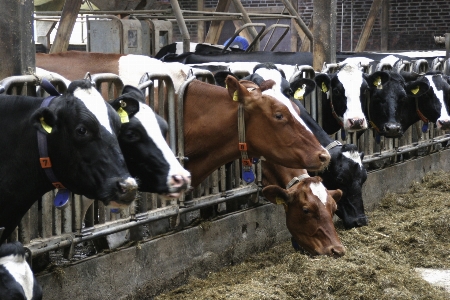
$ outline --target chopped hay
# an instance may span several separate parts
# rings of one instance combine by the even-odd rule
[[[441,172],[426,175],[421,184],[415,182],[408,193],[402,194],[390,194],[385,197],[376,211],[369,213],[370,225],[365,227],[349,230],[345,230],[337,223],[339,236],[347,251],[344,257],[337,259],[326,257],[313,257],[293,252],[290,241],[274,247],[267,252],[255,255],[238,265],[226,267],[217,273],[211,273],[205,279],[191,278],[188,284],[154,298],[159,300],[184,299],[326,299],[437,299],[450,299],[450,294],[445,292],[443,288],[432,286],[421,277],[413,268],[433,268],[450,269],[450,174]]]

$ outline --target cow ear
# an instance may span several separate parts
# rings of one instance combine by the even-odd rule
[[[430,87],[428,83],[423,81],[417,80],[419,81],[416,81],[409,83],[406,84],[405,90],[408,96],[417,97],[421,96],[422,95],[428,91]]]
[[[366,80],[370,89],[379,88],[377,89],[382,89],[382,85],[386,83],[390,79],[390,75],[386,72],[382,71],[378,71],[368,76]]]
[[[214,74],[215,81],[218,86],[226,87],[226,83],[225,81],[227,76],[229,75],[234,77],[237,79],[239,78],[233,73],[229,71],[219,71]]]
[[[278,186],[274,185],[270,185],[262,189],[263,196],[269,201],[275,204],[280,204],[287,205],[289,202],[290,197],[286,190]]]
[[[335,189],[337,190],[328,190],[328,192],[332,198],[333,198],[336,203],[340,200],[343,194],[343,192],[339,189]]]
[[[34,127],[38,130],[45,134],[50,134],[55,131],[54,130],[56,126],[56,123],[57,119],[55,114],[49,108],[45,107],[41,107],[34,112],[31,117],[31,121]]]
[[[316,85],[320,88],[323,93],[327,93],[330,90],[331,86],[331,81],[330,77],[326,74],[319,74],[314,78]]]
[[[302,100],[314,90],[316,86],[316,84],[313,80],[305,78],[299,78],[301,79],[296,79],[292,82],[290,83],[291,91],[291,96],[298,100]]]
[[[243,99],[241,98],[248,93],[247,89],[240,83],[238,79],[232,76],[228,75],[225,80],[226,86],[227,89],[229,94],[233,101],[239,102],[239,99]]]
[[[359,153],[361,161],[363,161],[364,156],[364,152],[361,152]]]
[[[116,99],[108,102],[114,109],[114,110],[118,112],[122,119],[122,123],[126,123],[128,118],[132,117],[134,115],[139,111],[140,107],[139,102],[144,102],[145,100],[143,93],[138,89],[134,87],[130,86],[125,86],[123,90],[122,95]]]

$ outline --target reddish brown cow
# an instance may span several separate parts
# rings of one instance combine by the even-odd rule
[[[67,52],[47,54],[41,53],[36,53],[36,67],[57,73],[71,81],[83,78],[88,71],[92,74],[101,73],[111,73],[119,75],[119,60],[124,54],[102,53],[98,53],[78,51],[67,51]]]
[[[202,182],[208,175],[221,166],[240,157],[240,153],[238,145],[238,106],[241,102],[245,111],[245,118],[246,140],[249,157],[256,157],[264,156],[267,160],[294,168],[305,168],[311,170],[320,170],[327,166],[330,158],[329,154],[319,143],[312,133],[293,116],[286,105],[263,91],[271,88],[274,82],[269,80],[261,84],[261,88],[251,81],[239,81],[231,75],[226,78],[227,88],[217,86],[194,80],[189,85],[184,94],[184,126],[185,154],[190,160],[184,165],[192,174],[192,185],[195,186]],[[236,91],[237,99],[232,101]]]
[[[327,255],[337,257],[345,255],[345,249],[341,243],[334,226],[332,218],[337,208],[336,202],[342,197],[342,190],[326,190],[322,183],[321,177],[309,177],[306,170],[286,168],[263,160],[262,164],[263,172],[263,183],[266,187],[263,190],[263,195],[270,201],[275,204],[280,204],[284,205],[286,216],[286,225],[295,242],[312,255]]]

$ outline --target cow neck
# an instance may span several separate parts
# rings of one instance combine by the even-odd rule
[[[255,181],[255,175],[252,168],[252,161],[248,156],[247,149],[247,145],[245,141],[245,128],[244,107],[242,103],[239,103],[238,110],[238,144],[241,155],[242,167],[242,175],[243,179],[247,184]]]
[[[47,135],[42,132],[38,130],[37,135],[39,153],[40,159],[39,157],[41,167],[44,171],[47,177],[55,188],[60,189],[65,189],[61,182],[58,181],[53,171],[52,166],[51,160],[48,154],[47,139]],[[48,107],[52,100],[57,96],[50,96],[45,98],[40,107]]]
[[[418,97],[415,97],[416,111],[419,117],[424,123],[428,123],[429,121],[423,114],[420,110],[418,104]]]
[[[370,102],[371,96],[369,93],[367,96],[367,115],[369,123],[372,127],[374,129],[375,129],[378,134],[380,134],[380,130],[379,129],[376,125],[371,119],[370,108]]]
[[[290,182],[286,185],[286,189],[292,188],[291,187],[307,178],[311,177],[306,173],[307,174],[303,174],[299,176],[295,177],[289,181]]]
[[[330,104],[332,112],[332,116],[334,117],[341,127],[342,129],[344,126],[343,118],[339,117],[337,113],[335,111],[333,103],[332,91],[329,92],[330,96]]]
[[[54,204],[57,209],[62,209],[68,205],[70,197],[70,193],[64,186],[57,178],[53,171],[51,162],[50,158],[48,154],[47,141],[47,135],[42,132],[38,130],[37,135],[38,147],[40,159],[40,164],[44,171],[47,177],[51,183],[58,191],[54,199]],[[51,103],[54,98],[60,95],[60,94],[56,89],[50,82],[43,78],[40,85],[50,96],[44,99],[40,107],[48,107]]]

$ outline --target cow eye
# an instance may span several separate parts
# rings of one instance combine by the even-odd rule
[[[283,114],[279,112],[275,113],[275,118],[278,120],[282,120],[283,118]]]
[[[335,88],[333,90],[333,94],[336,95],[340,95],[341,94],[339,89]]]
[[[140,133],[133,130],[126,130],[124,134],[126,140],[131,141],[138,141],[140,138]]]
[[[303,209],[302,209],[304,214],[308,214],[309,213],[309,209],[307,207],[303,207]]]
[[[87,134],[87,130],[84,126],[80,126],[76,128],[76,133],[81,136],[83,136]]]

